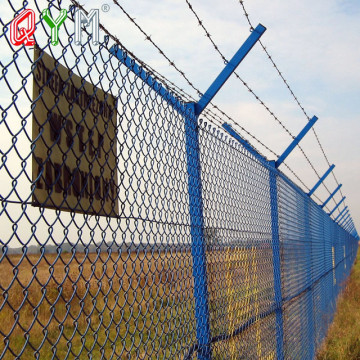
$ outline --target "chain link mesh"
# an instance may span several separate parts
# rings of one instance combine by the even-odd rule
[[[38,14],[43,10],[37,2],[31,4],[10,2],[1,20],[3,31],[0,37],[2,74],[0,80],[1,111],[0,132],[1,225],[0,282],[0,359],[123,359],[204,358],[199,350],[198,305],[196,282],[198,251],[194,244],[189,187],[198,187],[202,192],[202,209],[203,227],[207,298],[201,305],[207,306],[212,359],[274,359],[279,357],[279,338],[283,343],[284,357],[288,359],[311,359],[326,333],[335,309],[335,301],[349,273],[356,254],[357,244],[354,238],[338,226],[311,200],[282,174],[276,171],[277,187],[271,188],[271,167],[263,158],[249,151],[213,124],[200,120],[195,129],[199,137],[201,184],[189,181],[189,158],[197,148],[187,146],[186,119],[195,120],[194,115],[185,111],[187,104],[180,99],[174,105],[164,94],[165,87],[149,86],[149,74],[134,75],[135,62],[127,63],[126,57],[118,58],[111,51],[113,43],[107,38],[93,46],[92,37],[83,35],[83,45],[75,45],[72,10],[61,28],[58,46],[51,46],[49,26],[37,18],[34,48],[12,45],[9,35],[11,22],[23,9],[31,7]],[[274,225],[279,227],[280,267],[275,262]],[[55,19],[60,8],[67,8],[71,4],[47,2],[51,14]],[[278,202],[278,224],[274,224],[272,199]],[[281,303],[276,302],[276,281],[281,283]],[[281,312],[283,323],[277,320]]]

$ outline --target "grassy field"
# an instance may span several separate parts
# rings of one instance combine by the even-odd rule
[[[0,264],[0,284],[2,296],[0,300],[0,359],[8,360],[17,358],[27,360],[39,358],[44,359],[107,359],[111,358],[128,359],[183,358],[190,346],[196,343],[192,265],[191,253],[186,252],[113,253],[89,254],[77,253],[75,257],[71,253],[26,256],[14,255],[3,258]],[[242,249],[207,252],[207,265],[211,332],[213,336],[232,333],[236,328],[253,316],[259,316],[273,301],[272,265],[270,250],[250,248]],[[334,322],[330,329],[327,340],[317,357],[318,360],[360,360],[360,258],[352,271],[349,283],[339,302]],[[275,319],[274,315],[259,320],[242,333],[232,338],[222,340],[213,345],[213,358],[220,360],[227,358],[236,360],[252,358],[271,360],[276,358],[275,345],[273,341]]]
[[[6,360],[17,358],[28,360],[38,358],[45,359],[106,359],[113,358],[128,359],[183,358],[190,346],[196,343],[196,328],[191,252],[169,252],[90,254],[77,253],[75,257],[69,253],[27,256],[23,258],[19,255],[4,257],[0,263],[1,308],[0,315],[0,358]],[[252,316],[258,316],[272,302],[272,260],[270,250],[252,247],[207,252],[207,264],[211,336],[231,333]],[[273,318],[261,320],[236,337],[219,341],[213,346],[213,358],[245,359],[249,356],[270,360],[275,358],[274,345],[270,349],[266,342],[266,323],[275,323]]]
[[[68,358],[88,359],[91,353],[93,359],[110,358],[113,353],[115,358],[127,359],[161,357],[177,357],[195,341],[191,255],[187,253],[177,253],[170,255],[159,252],[151,254],[110,254],[105,253],[84,255],[61,254],[61,257],[54,254],[41,258],[37,255],[30,255],[22,260],[20,255],[13,255],[3,259],[0,264],[0,284],[2,292],[0,318],[0,358],[6,360],[18,357],[25,360],[39,357],[44,360],[53,358],[64,359],[68,353]]]
[[[334,321],[330,328],[325,342],[317,357],[317,360],[360,360],[360,251],[352,271],[350,278],[344,293],[340,298],[337,305],[337,309]]]

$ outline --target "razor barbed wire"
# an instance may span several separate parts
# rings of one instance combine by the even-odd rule
[[[114,4],[117,5],[128,18],[139,30],[145,36],[145,40],[149,41],[169,63],[187,82],[200,96],[202,95],[201,91],[195,87],[191,81],[186,77],[184,72],[179,69],[175,64],[165,53],[151,38],[141,27],[119,3],[117,0],[113,0]],[[277,117],[256,94],[240,76],[235,72],[234,73],[235,75],[243,84],[264,107],[268,111],[290,136],[294,139],[295,137],[283,124]],[[216,50],[221,56],[224,61],[227,61],[211,38],[210,34],[207,31],[207,35],[215,47]],[[312,164],[310,160],[306,155],[301,147],[299,146],[305,157],[315,172],[319,179],[320,177],[315,168]],[[230,120],[239,126],[237,122],[235,122],[217,107],[210,103],[213,107],[217,109]],[[299,178],[287,164],[287,168],[295,175],[298,180]],[[309,189],[302,181],[300,182]],[[255,137],[252,135],[253,139]],[[320,201],[322,200],[316,198]],[[270,149],[266,147],[264,148]]]
[[[310,118],[306,111],[304,107],[300,102],[297,96],[296,96],[289,83],[284,76],[275,62],[272,55],[269,52],[264,44],[260,38],[259,42],[262,48],[271,62],[276,71],[280,77],[293,98],[309,122]],[[326,161],[329,167],[331,166],[322,144],[321,143],[318,135],[315,129],[316,128],[312,128],[312,132],[313,132],[317,142]],[[240,4],[243,10],[244,15],[250,27],[250,29],[254,29],[253,25],[248,12],[245,7],[244,0],[239,0],[239,4]],[[340,185],[333,170],[332,175],[337,185]],[[343,196],[342,189],[340,189],[341,198]],[[329,191],[324,182],[322,183],[329,192]],[[331,199],[335,202],[335,198]],[[345,201],[344,204],[345,207]]]
[[[100,23],[100,28],[116,43],[130,55],[134,59],[140,63],[143,68],[148,70],[150,74],[152,74],[162,82],[172,91],[181,98],[182,97],[189,101],[196,101],[193,97],[162,74],[155,70],[150,65],[146,63],[142,60],[135,56],[133,52],[127,49],[124,45],[117,37],[113,35]],[[217,110],[227,117],[233,124],[237,126],[267,150],[271,152],[278,157],[273,151],[254,135],[248,131],[240,125],[233,119],[227,115],[217,106],[211,103],[212,107]],[[78,7],[85,12],[87,10],[79,3],[75,0],[71,0],[74,6]],[[215,114],[209,109],[205,109],[204,114],[211,117],[216,118]],[[188,83],[200,96],[202,95],[201,91],[197,88],[189,81]],[[162,50],[160,54],[165,54]],[[169,59],[166,55],[166,58],[169,62]],[[183,72],[179,70],[181,75]],[[126,14],[132,19],[130,15]],[[155,48],[158,48],[157,44]],[[142,32],[146,34],[143,30]],[[135,21],[133,21],[136,25]],[[172,64],[169,65],[173,66]],[[220,123],[221,126],[221,120]]]
[[[256,99],[285,131],[293,140],[295,137],[279,119],[269,107],[265,103],[254,91],[248,84],[246,81],[241,78],[239,74],[235,70],[234,74],[238,80],[240,80],[242,83],[248,90]],[[220,50],[218,45],[216,44],[211,35],[204,25],[203,21],[202,21],[197,13],[194,9],[189,0],[185,0],[189,8],[198,21],[198,23],[204,31],[206,36],[212,44],[215,50],[226,64],[228,61],[224,55]],[[302,145],[297,145],[308,163],[319,179],[321,178],[319,174],[301,146]],[[330,190],[325,186],[329,194],[330,194]],[[317,196],[314,197],[321,201]],[[251,31],[253,28],[251,25]]]
[[[120,8],[120,9],[126,16],[145,37],[145,41],[149,41],[167,61],[185,80],[192,89],[201,97],[202,93],[191,81],[185,74],[165,53],[135,20],[124,8],[117,0],[113,0],[114,4]],[[187,99],[194,100],[193,98],[182,89],[178,88],[175,84],[155,70],[143,61],[137,58],[132,52],[127,50],[117,37],[113,36],[109,31],[105,29],[103,25],[99,27],[114,41],[121,46],[121,47],[138,61],[143,68],[151,70],[151,73],[155,74],[167,84],[171,84],[170,88],[175,91],[176,95],[186,94]],[[294,139],[295,137],[270,109],[240,76],[235,73],[235,75],[260,103],[271,115],[288,134],[288,135]],[[238,127],[256,141],[267,150],[278,157],[278,155],[267,146],[254,135],[249,132],[236,121],[229,116],[216,105],[212,103],[210,103],[215,110],[219,111],[224,116],[233,124]],[[288,165],[284,163],[287,168],[306,189],[309,190],[309,188],[292,169]],[[298,145],[304,156],[316,174],[319,179],[320,176],[302,148]],[[85,8],[75,0],[70,0],[73,4],[83,10]],[[227,61],[225,57],[221,54],[219,49],[216,49],[222,57],[224,61]],[[315,195],[315,198],[321,202],[322,200]],[[206,114],[210,114],[211,110],[207,110]]]

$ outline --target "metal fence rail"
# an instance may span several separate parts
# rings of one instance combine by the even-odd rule
[[[10,40],[11,21],[24,9],[32,8],[38,15],[46,6],[54,18],[69,4],[60,1],[15,5],[11,1],[2,18],[3,32],[0,36],[2,74],[0,80],[1,111],[0,132],[1,229],[0,278],[0,359],[156,359],[170,358],[193,359],[313,359],[333,318],[337,298],[350,272],[357,253],[357,239],[352,230],[333,221],[328,214],[269,161],[260,155],[225,124],[223,129],[198,118],[197,104],[189,104],[170,91],[131,57],[121,45],[108,38],[94,45],[90,35],[76,46],[74,36],[74,9],[69,12],[59,34],[59,46],[51,45],[49,25],[37,17],[34,47],[14,46]]]

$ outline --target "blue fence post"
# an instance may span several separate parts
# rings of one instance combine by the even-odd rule
[[[308,316],[308,333],[309,359],[313,359],[315,356],[315,331],[314,324],[315,326],[314,315],[313,293],[312,264],[313,258],[312,244],[312,240],[310,228],[310,219],[311,219],[309,211],[310,204],[310,200],[304,197],[304,210],[305,232],[305,245],[307,249],[306,253],[307,263],[306,275],[308,292],[307,291]]]
[[[299,143],[312,127],[316,122],[319,119],[315,116],[314,115],[308,122],[302,130],[293,140],[283,153],[278,159],[275,163],[276,168],[278,168],[292,151]]]
[[[211,101],[239,65],[261,37],[266,30],[266,29],[263,25],[259,24],[252,32],[247,39],[235,54],[230,61],[226,64],[224,68],[202,96],[199,101],[195,105],[195,114],[200,115],[201,113]]]
[[[198,118],[195,114],[195,104],[190,102],[187,106],[185,118],[185,127],[186,147],[187,161],[188,183],[189,205],[191,233],[191,247],[193,262],[194,294],[195,300],[195,307],[196,325],[198,360],[211,360],[211,344],[210,321],[208,298],[206,266],[205,241],[202,197],[201,178],[200,152],[198,128]]]
[[[186,150],[187,156],[188,185],[192,246],[195,307],[198,360],[209,360],[211,357],[211,334],[207,284],[204,227],[201,182],[201,174],[200,153],[198,127],[198,118],[201,113],[206,107],[256,43],[265,31],[265,27],[259,24],[210,86],[197,103],[190,103],[186,105],[185,124]]]
[[[283,340],[283,323],[282,304],[283,300],[282,297],[281,274],[280,246],[279,229],[278,201],[277,186],[277,171],[275,167],[275,161],[270,161],[269,175],[270,191],[271,215],[273,262],[274,290],[276,309],[276,339],[277,359],[280,360],[284,359]]]
[[[341,223],[340,221],[338,225],[342,227],[343,229],[346,223],[347,225],[348,220],[349,220],[351,215],[350,214],[349,212],[346,217],[342,219]]]
[[[334,196],[340,189],[342,186],[342,184],[339,184],[337,188],[333,191],[327,199],[321,206],[321,208],[324,208],[327,204]]]
[[[344,196],[341,201],[337,204],[329,214],[329,216],[331,216],[339,206],[343,203],[346,198],[346,196]]]
[[[335,165],[331,165],[330,167],[310,191],[308,194],[310,196],[312,195],[321,184],[332,171],[335,167]]]
[[[345,222],[350,216],[349,208],[341,217],[341,219],[339,219],[338,224],[340,226],[342,226],[343,222]]]
[[[131,71],[137,76],[141,78],[145,83],[159,93],[161,97],[178,111],[184,111],[185,123],[185,134],[187,161],[188,186],[190,222],[191,244],[191,249],[193,261],[193,271],[197,343],[198,360],[207,360],[211,359],[211,344],[210,321],[207,284],[205,247],[204,226],[201,181],[200,153],[198,129],[198,118],[195,114],[195,103],[187,104],[185,108],[176,97],[154,78],[117,46],[113,46],[109,51]]]
[[[343,215],[346,215],[348,206],[346,206],[338,215],[334,220],[336,222],[341,219]]]
[[[322,279],[320,280],[321,292],[321,313],[325,315],[327,312],[328,306],[328,291],[326,275],[329,266],[328,255],[328,251],[327,242],[329,238],[328,234],[330,221],[322,214],[322,242],[323,246],[322,250],[323,254],[323,260]],[[327,320],[323,319],[321,323],[321,332],[319,342],[325,337],[327,326]]]

